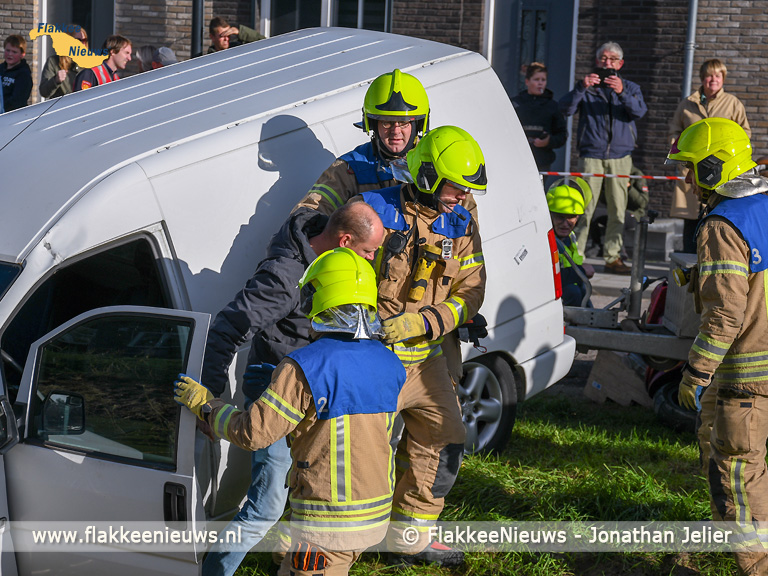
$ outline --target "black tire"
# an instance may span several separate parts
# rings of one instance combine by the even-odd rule
[[[642,359],[647,365],[656,370],[665,371],[670,370],[676,367],[680,362],[679,360],[645,355],[642,355]]]
[[[507,362],[497,355],[486,355],[462,363],[464,375],[457,389],[467,435],[465,446],[465,453],[500,453],[508,442],[515,421],[517,402],[517,391],[514,373]]]
[[[661,422],[665,425],[679,432],[687,432],[695,434],[697,413],[680,406],[678,399],[679,380],[670,380],[662,385],[654,394],[654,411]]]

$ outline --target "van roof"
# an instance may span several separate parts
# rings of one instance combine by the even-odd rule
[[[172,146],[278,111],[287,109],[368,83],[382,71],[397,68],[408,70],[473,53],[451,46],[405,36],[342,28],[317,28],[298,31],[190,60],[0,115],[0,166],[4,166],[0,216],[0,259],[21,262],[36,241],[83,193],[118,168]]]

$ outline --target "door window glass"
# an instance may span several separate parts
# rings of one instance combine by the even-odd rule
[[[38,287],[16,314],[0,339],[0,356],[10,401],[14,402],[17,394],[24,364],[31,344],[67,321],[86,311],[106,306],[127,305],[174,308],[164,284],[157,257],[149,240],[143,236],[90,255],[73,263],[64,265],[58,269]]]
[[[119,459],[127,459],[154,467],[175,468],[176,434],[180,406],[173,401],[172,384],[177,375],[185,370],[193,322],[189,320],[124,314],[91,318],[58,335],[40,348],[39,365],[31,406],[29,437],[46,443]]]

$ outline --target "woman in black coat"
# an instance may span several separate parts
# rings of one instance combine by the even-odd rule
[[[540,171],[548,171],[556,157],[554,149],[562,147],[567,139],[567,127],[565,117],[559,112],[558,104],[553,98],[552,92],[546,88],[547,80],[547,69],[542,63],[534,62],[527,67],[525,82],[527,88],[511,99],[531,147],[536,164]]]

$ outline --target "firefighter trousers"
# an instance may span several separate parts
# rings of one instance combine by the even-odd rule
[[[712,512],[715,520],[734,521],[739,523],[744,550],[735,552],[738,567],[743,574],[756,575],[768,575],[768,541],[765,536],[768,519],[768,469],[766,465],[766,442],[768,438],[768,396],[740,392],[718,385],[715,396],[715,403],[712,420],[711,444],[708,474]],[[759,532],[755,523],[760,523],[764,529]]]
[[[308,555],[305,549],[293,550],[285,556],[278,571],[278,576],[347,576],[351,565],[361,556],[362,550],[346,551],[335,551],[322,548],[305,542],[301,543],[305,548],[308,544],[312,549],[312,553]],[[320,563],[312,556],[318,553],[325,555],[324,567],[313,568]]]
[[[419,364],[406,367],[407,378],[399,397],[399,412],[403,419],[406,432],[397,452],[398,474],[393,503],[393,510],[387,536],[387,545],[390,551],[398,553],[415,554],[424,549],[430,542],[429,528],[435,524],[444,506],[444,499],[454,484],[463,458],[465,431],[458,399],[445,357],[441,355]]]

